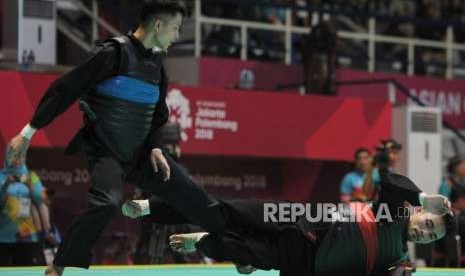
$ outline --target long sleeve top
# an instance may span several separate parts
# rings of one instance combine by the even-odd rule
[[[117,44],[113,42],[104,42],[96,47],[92,52],[88,58],[75,68],[62,76],[52,83],[46,91],[34,113],[30,123],[31,126],[37,129],[41,129],[51,123],[54,119],[65,111],[75,102],[93,87],[102,81],[118,74],[119,64],[119,48]],[[162,66],[162,79],[160,83],[160,100],[153,115],[151,131],[148,138],[148,146],[154,146],[154,132],[167,121],[169,112],[165,101],[168,79]],[[142,51],[144,55],[153,54],[151,49],[146,49],[139,40],[131,35],[128,36],[135,45],[138,51]]]

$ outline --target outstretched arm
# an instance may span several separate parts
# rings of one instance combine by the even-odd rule
[[[405,176],[389,172],[387,169],[380,168],[381,188],[379,196],[379,202],[383,202],[394,208],[403,206],[404,202],[406,201],[414,206],[422,206],[426,211],[438,214],[445,214],[450,212],[451,208],[450,202],[443,195],[429,195],[421,191],[421,189],[417,187],[415,183]]]
[[[7,165],[13,165],[18,166],[24,163],[27,150],[30,144],[32,137],[37,130],[46,126],[54,120],[59,115],[65,111],[81,96],[87,92],[88,88],[116,73],[118,61],[117,56],[117,48],[108,43],[100,46],[95,49],[93,54],[82,63],[74,69],[53,82],[43,96],[30,122],[24,127],[22,131],[9,142],[7,150]]]
[[[109,77],[117,73],[118,59],[118,49],[111,43],[106,43],[97,47],[87,59],[75,68],[52,83],[42,98],[34,114],[30,123],[31,127],[38,129],[45,127],[59,115],[65,111],[81,96],[86,93],[88,88]]]
[[[421,204],[420,199],[421,189],[416,186],[417,185],[405,176],[389,172],[386,168],[380,168],[380,180],[381,188],[379,194],[379,201],[394,205],[401,204],[401,206],[405,200],[414,206],[420,206]]]

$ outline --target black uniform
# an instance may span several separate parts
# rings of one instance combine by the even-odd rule
[[[234,201],[220,201],[224,219],[226,223],[226,231],[205,236],[197,245],[198,249],[209,257],[219,260],[252,265],[257,268],[266,270],[275,269],[281,271],[281,275],[290,276],[315,275],[366,275],[366,266],[367,260],[365,244],[356,222],[309,223],[304,217],[300,219],[295,223],[264,223],[264,202],[255,200],[236,200]],[[413,182],[401,175],[384,172],[381,175],[381,190],[378,201],[373,204],[372,209],[375,214],[381,203],[387,203],[394,222],[383,221],[377,223],[378,241],[378,248],[376,261],[370,275],[386,275],[388,268],[399,264],[407,259],[407,251],[406,244],[407,236],[408,214],[398,213],[398,207],[403,207],[404,200],[416,206],[420,205],[418,197],[420,191]],[[188,216],[181,215],[163,202],[152,198],[150,202],[151,216],[160,223],[169,224],[193,222]]]
[[[31,121],[32,127],[40,128],[44,127],[76,101],[81,99],[81,107],[86,112],[84,126],[74,138],[68,147],[68,152],[80,151],[88,157],[91,183],[88,193],[88,209],[74,220],[67,232],[55,258],[55,264],[61,266],[73,266],[87,268],[91,260],[91,248],[108,222],[121,206],[123,183],[129,182],[156,195],[179,212],[189,217],[192,221],[213,232],[221,231],[224,225],[217,202],[196,185],[174,161],[167,157],[171,170],[171,177],[168,182],[163,182],[163,172],[155,173],[150,160],[150,152],[155,146],[154,132],[168,120],[168,109],[165,102],[167,88],[167,80],[162,63],[162,54],[145,49],[141,42],[131,35],[127,35],[106,42],[96,48],[95,52],[84,62],[76,68],[53,83],[42,99]]]

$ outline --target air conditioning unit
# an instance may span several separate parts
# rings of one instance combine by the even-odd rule
[[[430,107],[424,107],[411,105],[394,107],[393,111],[392,130],[393,138],[400,142],[403,146],[403,150],[399,161],[394,168],[395,172],[405,175],[414,181],[425,193],[436,194],[442,178],[442,114],[440,108]]]
[[[5,59],[14,60],[21,64],[33,63],[54,65],[56,62],[56,0],[3,0],[3,50]]]

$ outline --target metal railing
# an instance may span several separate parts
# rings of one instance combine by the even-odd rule
[[[374,16],[368,19],[368,31],[364,33],[360,32],[346,31],[337,31],[338,38],[360,41],[366,41],[368,45],[367,49],[368,53],[367,68],[371,72],[375,71],[376,59],[375,51],[378,43],[397,44],[401,44],[407,46],[407,74],[412,76],[415,72],[415,47],[426,47],[440,49],[444,50],[446,54],[446,70],[445,77],[449,79],[454,78],[454,64],[453,59],[455,51],[465,51],[465,44],[460,44],[455,42],[453,29],[452,25],[447,26],[445,41],[438,41],[415,38],[410,38],[384,35],[376,33],[376,29],[377,21]],[[240,56],[241,60],[247,60],[248,56],[247,49],[249,32],[251,29],[258,30],[264,30],[284,33],[285,41],[285,47],[284,60],[285,64],[291,64],[292,54],[294,50],[292,47],[292,34],[308,34],[311,28],[307,27],[292,26],[293,18],[292,9],[300,10],[299,8],[284,6],[285,12],[285,24],[279,25],[268,23],[220,18],[207,16],[201,13],[202,0],[195,0],[195,56],[200,58],[202,51],[202,25],[207,24],[211,24],[239,28],[241,33],[241,49]],[[313,12],[312,18],[319,18],[319,12]],[[320,20],[317,19],[312,22],[314,26]],[[330,17],[329,13],[322,17]]]
[[[90,9],[79,0],[70,2],[77,10],[91,19],[91,36],[90,41],[85,41],[83,38],[85,37],[80,30],[71,24],[68,24],[64,18],[58,17],[57,24],[57,29],[65,35],[69,39],[85,51],[88,52],[93,48],[95,42],[99,40],[99,28],[102,28],[107,31],[114,36],[118,36],[122,34],[103,19],[99,17],[99,6],[97,0],[92,0]]]

